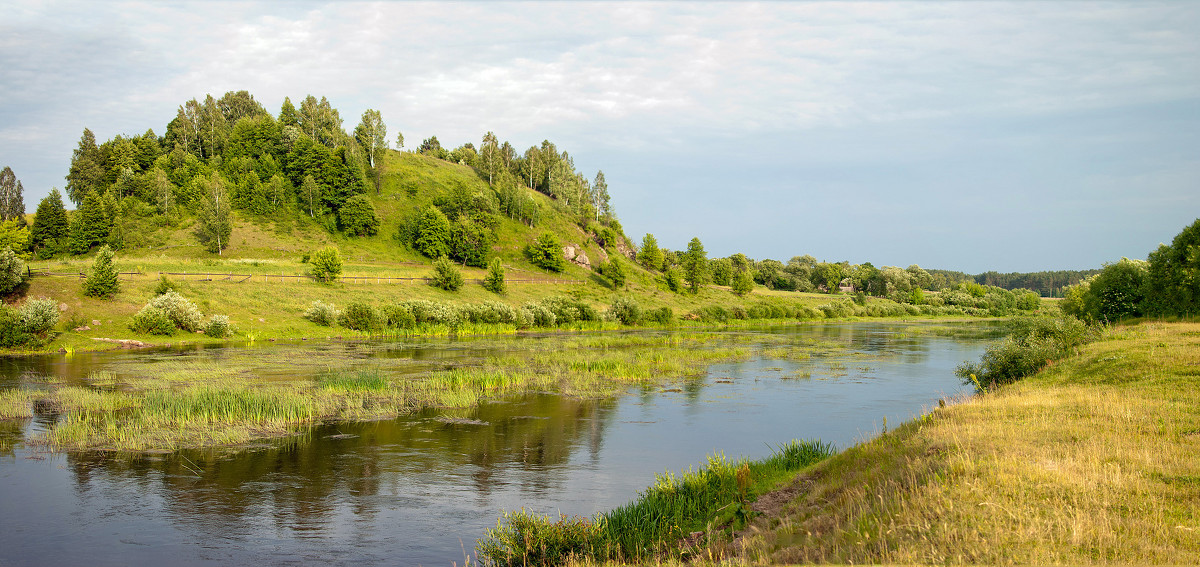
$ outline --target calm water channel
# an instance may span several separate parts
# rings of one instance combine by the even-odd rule
[[[816,357],[802,362],[762,359],[711,366],[703,377],[637,389],[615,399],[583,400],[544,394],[492,403],[447,417],[433,412],[388,421],[321,426],[302,438],[238,451],[188,451],[163,455],[123,455],[108,453],[49,454],[27,444],[25,439],[53,425],[54,416],[39,414],[32,420],[0,421],[0,565],[256,564],[458,565],[503,511],[522,507],[546,514],[590,515],[627,503],[659,473],[687,469],[719,451],[731,458],[765,456],[771,447],[794,438],[820,438],[842,448],[874,435],[886,420],[893,426],[919,413],[942,397],[967,392],[953,375],[955,365],[978,357],[996,329],[981,323],[938,326],[935,333],[917,324],[845,323],[735,332],[808,334],[850,347],[836,358]],[[415,372],[548,338],[524,336],[504,339],[269,346],[273,349],[293,349],[298,364],[324,350],[350,351],[360,359],[402,359]],[[171,357],[222,360],[233,348],[95,354],[0,360],[0,388],[37,387],[49,374],[70,380],[96,370]]]

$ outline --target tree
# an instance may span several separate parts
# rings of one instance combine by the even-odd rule
[[[753,277],[749,271],[741,271],[734,274],[731,284],[732,290],[737,296],[743,296],[753,290],[754,282]]]
[[[63,251],[70,228],[60,191],[53,189],[39,204],[30,233],[30,246],[36,252],[47,250],[46,258]]]
[[[104,191],[106,172],[103,166],[104,159],[96,143],[94,135],[90,130],[85,128],[77,147],[73,152],[70,169],[66,178],[67,182],[66,191],[69,198],[77,205],[81,204],[85,196],[89,193]]]
[[[528,248],[527,253],[532,263],[541,268],[555,272],[562,272],[566,266],[566,262],[561,244],[555,235],[549,232],[542,232]]]
[[[396,139],[396,146],[398,151],[404,147],[404,137],[401,132],[397,132]]]
[[[311,266],[311,275],[320,282],[330,282],[336,279],[342,273],[343,263],[337,248],[332,246],[328,246],[313,253],[310,257],[309,262]]]
[[[83,283],[83,295],[105,299],[109,299],[116,295],[120,289],[118,274],[113,264],[114,251],[106,245],[98,251],[91,268]]]
[[[359,236],[374,236],[378,231],[380,220],[370,200],[365,195],[355,195],[350,197],[338,212],[338,223],[347,234]]]
[[[25,211],[23,200],[23,187],[10,167],[6,166],[0,172],[0,220],[19,220],[21,224],[25,223],[24,215]]]
[[[299,189],[299,195],[302,201],[302,204],[306,205],[311,218],[315,218],[314,208],[316,203],[319,202],[320,192],[320,188],[312,175],[305,175]]]
[[[299,126],[299,120],[297,111],[293,103],[291,102],[289,97],[284,98],[278,118],[279,123],[283,126]]]
[[[383,161],[388,145],[386,138],[387,129],[381,118],[381,114],[378,110],[368,109],[362,115],[360,123],[355,129],[355,138],[366,153],[369,165],[373,172],[378,195],[381,191]]]
[[[495,236],[491,229],[483,224],[470,219],[465,215],[460,217],[451,225],[451,257],[461,262],[465,265],[483,268],[487,266],[492,251],[491,247],[495,240]]]
[[[601,275],[610,280],[614,288],[622,288],[626,285],[627,276],[625,270],[616,256],[612,256],[609,261],[601,265]]]
[[[464,278],[462,274],[452,262],[447,257],[440,257],[434,261],[433,265],[434,269],[434,274],[430,281],[430,285],[449,291],[456,291],[464,284]]]
[[[427,257],[436,258],[450,255],[451,229],[450,223],[445,214],[430,204],[418,218],[414,238],[413,245],[416,250]]]
[[[602,171],[598,171],[592,185],[593,205],[598,214],[603,218],[607,218],[612,216],[610,201],[610,197],[605,177]]]
[[[644,266],[651,269],[658,270],[662,270],[663,256],[661,250],[658,248],[656,239],[652,234],[648,233],[643,238],[642,245],[636,256],[637,260]]]
[[[716,285],[726,286],[731,285],[732,279],[734,274],[731,260],[728,258],[716,258],[709,261],[709,267],[712,283]]]
[[[89,191],[83,199],[79,209],[74,213],[70,227],[71,252],[78,255],[86,253],[94,246],[105,242],[109,235],[111,224],[111,220],[106,211],[103,202],[97,193]]]
[[[681,258],[681,266],[684,272],[684,278],[692,293],[697,293],[699,289],[708,279],[708,263],[706,253],[699,238],[695,237],[689,242],[687,251]]]
[[[25,262],[9,247],[4,247],[0,252],[0,294],[9,294],[21,285],[25,280],[27,273],[27,268]]]
[[[499,258],[494,258],[489,265],[487,273],[483,281],[483,287],[488,290],[498,294],[503,294],[506,288],[505,277],[505,271]]]
[[[1192,315],[1200,313],[1200,218],[1184,229],[1173,239],[1171,246],[1162,245],[1148,256],[1147,288],[1144,311],[1148,314],[1157,316],[1170,315]]]
[[[497,138],[493,132],[489,131],[483,137],[480,149],[480,158],[483,171],[487,174],[489,185],[494,185],[494,178],[503,166],[499,144]]]
[[[231,209],[225,189],[225,182],[219,173],[214,172],[208,183],[208,187],[197,216],[198,224],[196,235],[201,244],[206,244],[209,251],[221,254],[223,250],[228,247],[232,228]]]

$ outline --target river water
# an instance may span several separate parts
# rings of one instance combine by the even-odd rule
[[[837,357],[794,361],[761,359],[714,365],[697,378],[637,389],[612,399],[578,399],[542,393],[488,404],[450,418],[435,411],[385,421],[323,425],[300,437],[241,450],[196,450],[168,454],[46,453],[25,440],[53,425],[54,415],[0,423],[0,565],[254,564],[461,565],[503,511],[524,508],[544,514],[592,515],[629,502],[660,473],[701,465],[710,454],[758,458],[791,439],[818,438],[844,448],[925,411],[940,398],[968,393],[952,373],[958,363],[977,359],[996,330],[981,323],[937,327],[937,332],[923,332],[920,325],[844,322],[737,333],[805,333],[849,348]],[[225,348],[176,352],[83,354],[0,360],[0,387],[36,387],[46,374],[77,376],[137,357],[185,356],[217,359],[230,353]],[[479,355],[471,340],[357,345],[352,348],[415,361],[443,361]],[[304,352],[342,345],[269,346]],[[528,336],[505,339],[516,343],[550,339]]]

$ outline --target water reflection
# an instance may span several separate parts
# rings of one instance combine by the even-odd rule
[[[252,563],[297,563],[439,565],[459,562],[503,510],[526,506],[538,512],[588,515],[625,503],[663,470],[680,470],[718,450],[730,456],[763,456],[771,446],[798,437],[819,437],[843,447],[878,429],[882,417],[896,424],[961,387],[951,372],[960,361],[977,358],[983,343],[894,325],[846,324],[745,331],[737,333],[788,333],[807,340],[852,345],[852,352],[806,360],[761,359],[712,366],[705,376],[666,385],[635,387],[630,396],[606,400],[580,400],[545,394],[483,405],[468,411],[431,411],[394,420],[317,426],[303,436],[242,451],[187,451],[164,455],[42,454],[20,441],[33,429],[52,426],[54,415],[40,412],[35,420],[0,422],[0,518],[21,518],[0,532],[5,564]],[[433,343],[336,344],[312,345],[311,360],[327,355],[379,365],[381,358],[400,364],[460,364],[534,338]],[[4,373],[11,386],[32,387],[35,376],[64,371],[67,379],[80,379],[96,368],[114,364],[113,355],[88,355],[66,363],[61,356],[5,362]],[[210,361],[226,355],[218,349],[148,352],[139,361],[154,363],[177,357]],[[309,345],[262,350],[259,365],[278,359],[280,352]]]

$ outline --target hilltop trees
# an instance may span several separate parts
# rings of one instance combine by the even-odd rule
[[[661,250],[658,248],[657,241],[653,234],[647,233],[643,238],[641,247],[636,256],[637,261],[647,268],[658,270],[663,269],[663,256]]]
[[[23,227],[25,223],[25,208],[23,200],[23,188],[21,183],[16,177],[11,167],[5,166],[0,172],[0,220],[7,221],[18,221]]]
[[[381,114],[378,110],[368,109],[363,113],[360,124],[355,128],[355,138],[366,153],[369,165],[374,174],[374,182],[377,194],[381,193],[382,177],[382,163],[388,144],[386,140],[387,129],[381,118]]]
[[[699,289],[708,279],[708,264],[707,255],[699,238],[695,237],[689,242],[687,251],[680,258],[680,264],[683,270],[684,279],[692,293],[697,293]]]
[[[30,233],[30,248],[37,253],[39,258],[48,258],[65,250],[69,233],[69,223],[60,192],[56,189],[52,189],[49,195],[40,202],[36,211],[33,224]]]

